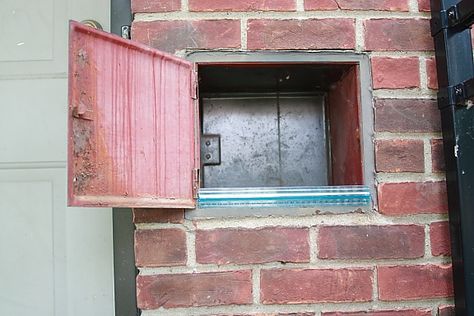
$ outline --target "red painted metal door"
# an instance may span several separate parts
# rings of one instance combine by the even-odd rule
[[[193,179],[199,166],[197,109],[195,99],[194,65],[189,62],[145,46],[71,21],[70,27],[69,72],[68,196],[70,206],[138,207],[193,208],[195,204],[194,195],[197,184]]]

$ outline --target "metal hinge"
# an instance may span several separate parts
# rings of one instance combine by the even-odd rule
[[[125,39],[130,39],[131,37],[131,26],[129,25],[123,25],[121,28],[121,37]]]
[[[195,100],[196,100],[198,95],[197,88],[198,90],[198,78],[197,71],[196,67],[198,67],[194,64],[191,75],[191,83],[190,87],[191,91],[190,90],[191,98]]]
[[[193,169],[192,174],[192,178],[193,198],[196,199],[198,198],[198,193],[200,186],[200,169]]]

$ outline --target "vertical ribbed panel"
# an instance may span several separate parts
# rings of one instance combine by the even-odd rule
[[[136,43],[87,27],[71,21],[69,66],[69,160],[69,204],[79,206],[136,207],[169,207],[194,208],[192,185],[192,170],[199,167],[196,151],[195,126],[196,122],[194,101],[191,95],[191,88],[193,77],[193,65],[188,62]]]

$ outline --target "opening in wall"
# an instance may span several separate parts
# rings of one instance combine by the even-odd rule
[[[373,169],[372,142],[372,110],[368,80],[361,84],[361,72],[368,75],[367,65],[361,65],[365,57],[357,55],[330,54],[281,52],[225,53],[196,52],[187,57],[198,63],[201,141],[201,188],[199,192],[198,208],[294,206],[298,207],[333,206],[370,208]],[[213,212],[199,211],[190,217]],[[362,110],[363,98],[367,103],[368,109]]]
[[[358,66],[349,64],[326,65],[322,64],[240,64],[236,65],[205,65],[198,68],[199,77],[201,120],[201,142],[202,186],[219,188],[226,187],[266,187],[345,185],[363,185],[359,118]]]

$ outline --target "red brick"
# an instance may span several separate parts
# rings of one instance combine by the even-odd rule
[[[203,273],[181,274],[151,275],[146,276],[140,275],[137,278],[137,304],[139,309],[156,309],[162,307],[167,308],[180,307],[203,306],[229,305],[234,304],[248,304],[252,303],[252,291],[251,270],[237,271]]]
[[[152,209],[154,208],[147,209],[143,209],[137,208],[133,210],[133,221],[135,224],[142,223],[184,223],[184,209]]]
[[[242,313],[236,314],[225,314],[211,315],[214,316],[313,316],[317,315],[313,312],[298,312],[282,313],[278,312],[276,313],[250,313],[240,314]]]
[[[430,234],[431,252],[433,256],[450,256],[451,254],[450,240],[449,229],[449,222],[437,222],[430,225]]]
[[[280,261],[281,262],[309,262],[309,258],[308,229],[286,228],[266,228],[262,229],[228,229],[206,230],[197,231],[196,236],[196,259],[198,263],[207,263],[224,264],[233,263],[237,264],[260,263]]]
[[[435,172],[444,172],[445,170],[445,162],[444,153],[443,140],[441,139],[432,139],[430,142],[431,146],[432,164],[432,171]]]
[[[383,183],[378,186],[379,212],[383,214],[394,216],[400,216],[414,214],[441,213],[446,213],[448,208],[446,186],[445,182],[407,182],[405,183]]]
[[[450,266],[426,265],[419,265],[415,266],[402,266],[378,267],[378,285],[379,299],[385,301],[413,300],[418,299],[445,297],[449,297],[453,296],[452,272]]]
[[[455,316],[455,307],[451,305],[443,305],[438,308],[438,316]]]
[[[408,51],[433,50],[433,40],[430,31],[430,24],[428,19],[372,19],[364,22],[365,36],[365,44],[366,50],[385,51]]]
[[[283,269],[261,270],[261,302],[265,304],[296,304],[326,302],[344,302],[371,301],[372,297],[372,280],[373,274],[372,270],[360,269],[301,269],[295,270]]]
[[[134,22],[132,28],[132,37],[134,40],[164,51],[173,53],[177,50],[189,48],[201,48],[205,49],[228,48],[240,48],[241,43],[240,26],[240,21],[236,20],[199,20],[195,21],[173,20],[166,20],[164,21],[144,21]]]
[[[376,170],[379,172],[424,172],[424,144],[422,140],[406,140],[397,139],[393,140],[376,140]]]
[[[152,1],[148,0],[131,0],[131,8],[133,13],[145,13],[162,12],[179,11],[181,8],[181,0],[156,0]]]
[[[249,49],[353,49],[355,46],[355,19],[342,19],[330,18],[328,19],[280,20],[263,19],[253,20],[249,20],[248,25],[247,45]]]
[[[321,227],[319,231],[318,242],[319,251],[318,257],[324,259],[381,259],[418,258],[424,256],[424,227],[415,225],[398,225],[376,226],[329,226]]]
[[[420,12],[429,12],[430,10],[430,0],[418,0],[418,7]]]
[[[168,266],[185,265],[187,257],[186,252],[186,239],[185,232],[180,229],[157,229],[152,230],[137,230],[135,233],[135,251],[136,265],[140,267],[151,267]]]
[[[375,123],[377,131],[382,132],[437,132],[441,131],[441,121],[439,111],[435,100],[405,99],[377,99],[375,103],[376,115]]]
[[[435,58],[428,58],[426,61],[427,80],[427,84],[428,88],[436,90],[438,87],[437,75],[436,62]]]
[[[367,0],[363,1],[357,0],[323,0],[325,1],[317,0],[305,0],[305,10],[335,10],[339,9],[344,10],[369,10],[392,11],[408,11],[408,0],[383,0],[379,1],[375,0]]]
[[[379,57],[374,57],[371,59],[372,67],[373,85],[374,89],[381,89],[383,88],[392,89],[415,88],[420,87],[419,62],[418,57],[397,58]]]
[[[306,11],[310,11],[315,10],[315,11],[328,10],[338,10],[339,8],[337,2],[334,0],[305,0],[304,3],[304,7]]]
[[[233,0],[189,0],[189,11],[205,11],[209,12],[220,11],[296,11],[296,4],[295,0],[275,0],[271,1],[251,0],[241,0],[237,1]]]
[[[322,316],[431,316],[431,310],[394,310],[374,311],[370,311],[350,312],[336,312],[322,313]]]

